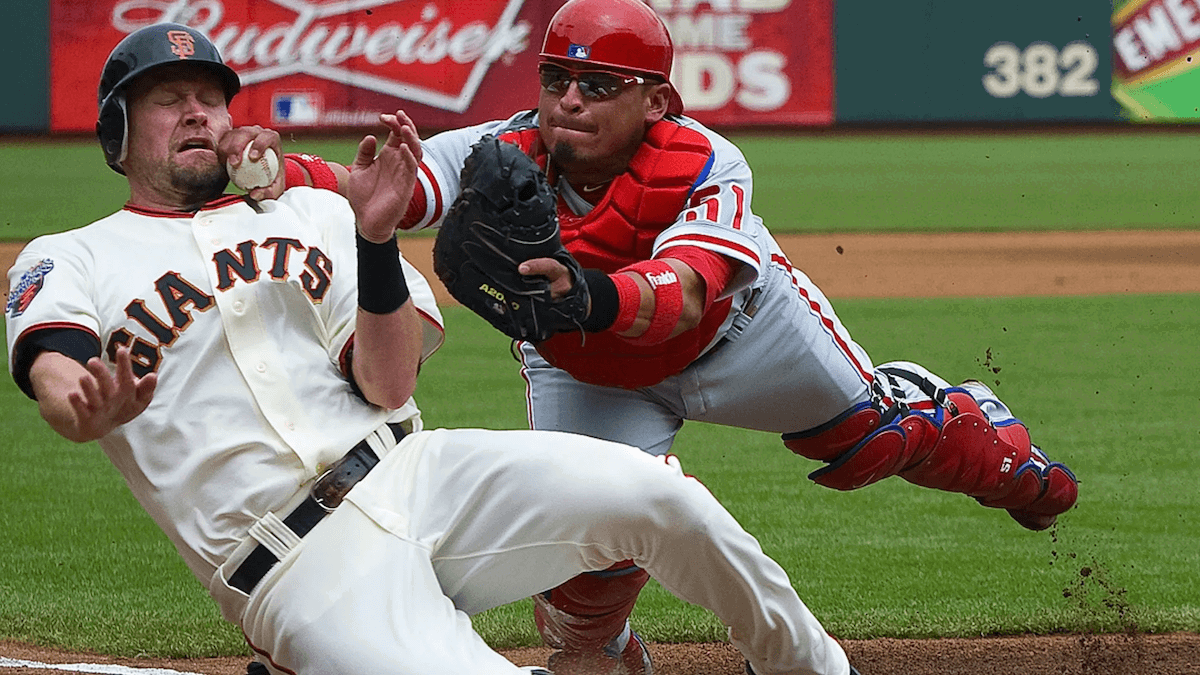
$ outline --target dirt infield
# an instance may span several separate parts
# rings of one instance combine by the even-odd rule
[[[1200,675],[1200,634],[1121,635],[1025,636],[970,639],[843,641],[843,645],[855,666],[866,675]],[[225,658],[194,660],[158,659],[127,660],[38,649],[12,643],[0,643],[0,657],[49,664],[108,664],[172,670],[203,675],[240,675],[245,669],[247,658]],[[739,653],[727,643],[652,645],[656,675],[742,675],[745,669]],[[529,648],[502,652],[517,665],[543,665],[550,652],[545,648]],[[50,668],[19,667],[0,668],[0,673],[15,675],[46,675]]]
[[[1128,293],[1200,293],[1200,231],[1146,232],[902,235],[832,235],[781,237],[781,244],[795,265],[806,271],[831,298],[1069,295]],[[1200,675],[1200,634],[1149,635],[1132,633],[1111,635],[1024,636],[966,639],[845,641],[845,648],[862,675]],[[85,672],[81,669],[19,664],[116,664],[139,668],[163,668],[206,675],[238,675],[244,671],[245,657],[191,660],[138,659],[134,660],[61,652],[0,641],[0,675]],[[741,658],[729,644],[652,645],[657,675],[742,675]],[[429,264],[430,238],[403,240],[405,255],[433,281],[441,303],[450,301],[433,276]],[[504,652],[517,665],[544,665],[548,649],[532,648]],[[0,266],[8,270],[19,247],[0,244]]]
[[[778,239],[791,261],[816,281],[830,298],[940,297],[963,296],[1079,295],[1136,292],[1155,293],[1200,292],[1200,230],[1188,231],[1125,231],[1101,232],[901,234],[897,235],[857,234],[783,236]],[[432,238],[407,238],[400,241],[406,257],[432,281],[440,303],[452,302],[433,275],[430,260]],[[0,270],[10,268],[21,245],[0,243]],[[3,290],[7,293],[7,279],[3,281]]]

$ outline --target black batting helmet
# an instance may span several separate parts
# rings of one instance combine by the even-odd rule
[[[125,159],[128,130],[126,107],[126,92],[131,82],[138,76],[154,68],[172,63],[191,62],[210,68],[222,79],[227,104],[240,89],[240,81],[236,73],[224,63],[217,49],[206,36],[194,28],[174,23],[161,23],[142,28],[126,36],[113,50],[105,63],[98,89],[99,111],[96,132],[108,165],[118,173],[125,174],[120,164]]]

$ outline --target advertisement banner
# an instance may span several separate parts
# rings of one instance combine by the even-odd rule
[[[679,89],[687,114],[710,126],[789,125],[827,125],[833,122],[833,0],[649,0],[649,4],[659,13],[668,27],[676,52],[671,82]]]
[[[183,23],[205,32],[242,79],[243,89],[230,107],[235,121],[281,129],[335,129],[376,125],[378,112],[403,108],[424,131],[457,127],[505,117],[537,103],[536,63],[545,29],[562,0],[421,0],[93,0],[50,0],[51,131],[84,132],[94,129],[96,113],[95,91],[104,60],[121,38],[140,27],[159,22]],[[673,78],[690,115],[712,125],[807,125],[832,123],[832,0],[652,0],[650,4],[664,17],[677,47]]]
[[[96,88],[105,58],[122,37],[143,26],[161,22],[178,22],[200,29],[214,41],[227,63],[239,73],[245,88],[231,104],[231,114],[240,123],[285,128],[332,128],[376,125],[378,113],[403,107],[421,127],[444,128],[481,122],[535,105],[538,87],[535,71],[541,37],[550,15],[542,3],[511,0],[464,2],[452,0],[202,0],[51,0],[51,127],[53,131],[93,130],[96,118]]]
[[[1135,121],[1200,121],[1200,0],[1129,0],[1115,3],[1112,18],[1112,39],[1114,59],[1112,95],[1122,106],[1127,117]]]

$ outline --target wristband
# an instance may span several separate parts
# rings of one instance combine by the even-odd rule
[[[371,314],[388,314],[402,306],[411,296],[405,280],[397,246],[396,236],[383,243],[372,243],[356,233],[358,284],[358,306]]]
[[[642,276],[649,284],[654,294],[655,303],[649,326],[642,335],[625,339],[632,344],[645,346],[658,344],[667,340],[679,322],[683,311],[683,298],[682,287],[677,274],[671,266],[662,260],[648,260],[636,263],[620,270],[634,272]]]
[[[583,330],[587,332],[599,332],[611,327],[617,317],[620,301],[616,285],[611,277],[603,271],[596,269],[583,269],[583,276],[586,281],[590,297],[590,308],[588,316],[582,323]]]
[[[284,160],[293,160],[302,166],[308,173],[313,187],[338,192],[338,182],[336,176],[325,160],[316,155],[287,153]]]
[[[633,278],[625,274],[619,273],[610,276],[616,288],[619,300],[618,305],[618,312],[610,329],[615,333],[621,333],[633,326],[639,314],[641,302],[641,289]]]

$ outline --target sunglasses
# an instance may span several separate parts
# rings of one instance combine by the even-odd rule
[[[602,71],[588,71],[574,72],[557,66],[542,64],[539,68],[540,83],[543,89],[552,94],[561,95],[566,94],[572,80],[576,82],[580,92],[584,97],[594,100],[605,100],[615,97],[630,85],[647,83],[648,79],[638,76],[623,75]]]

